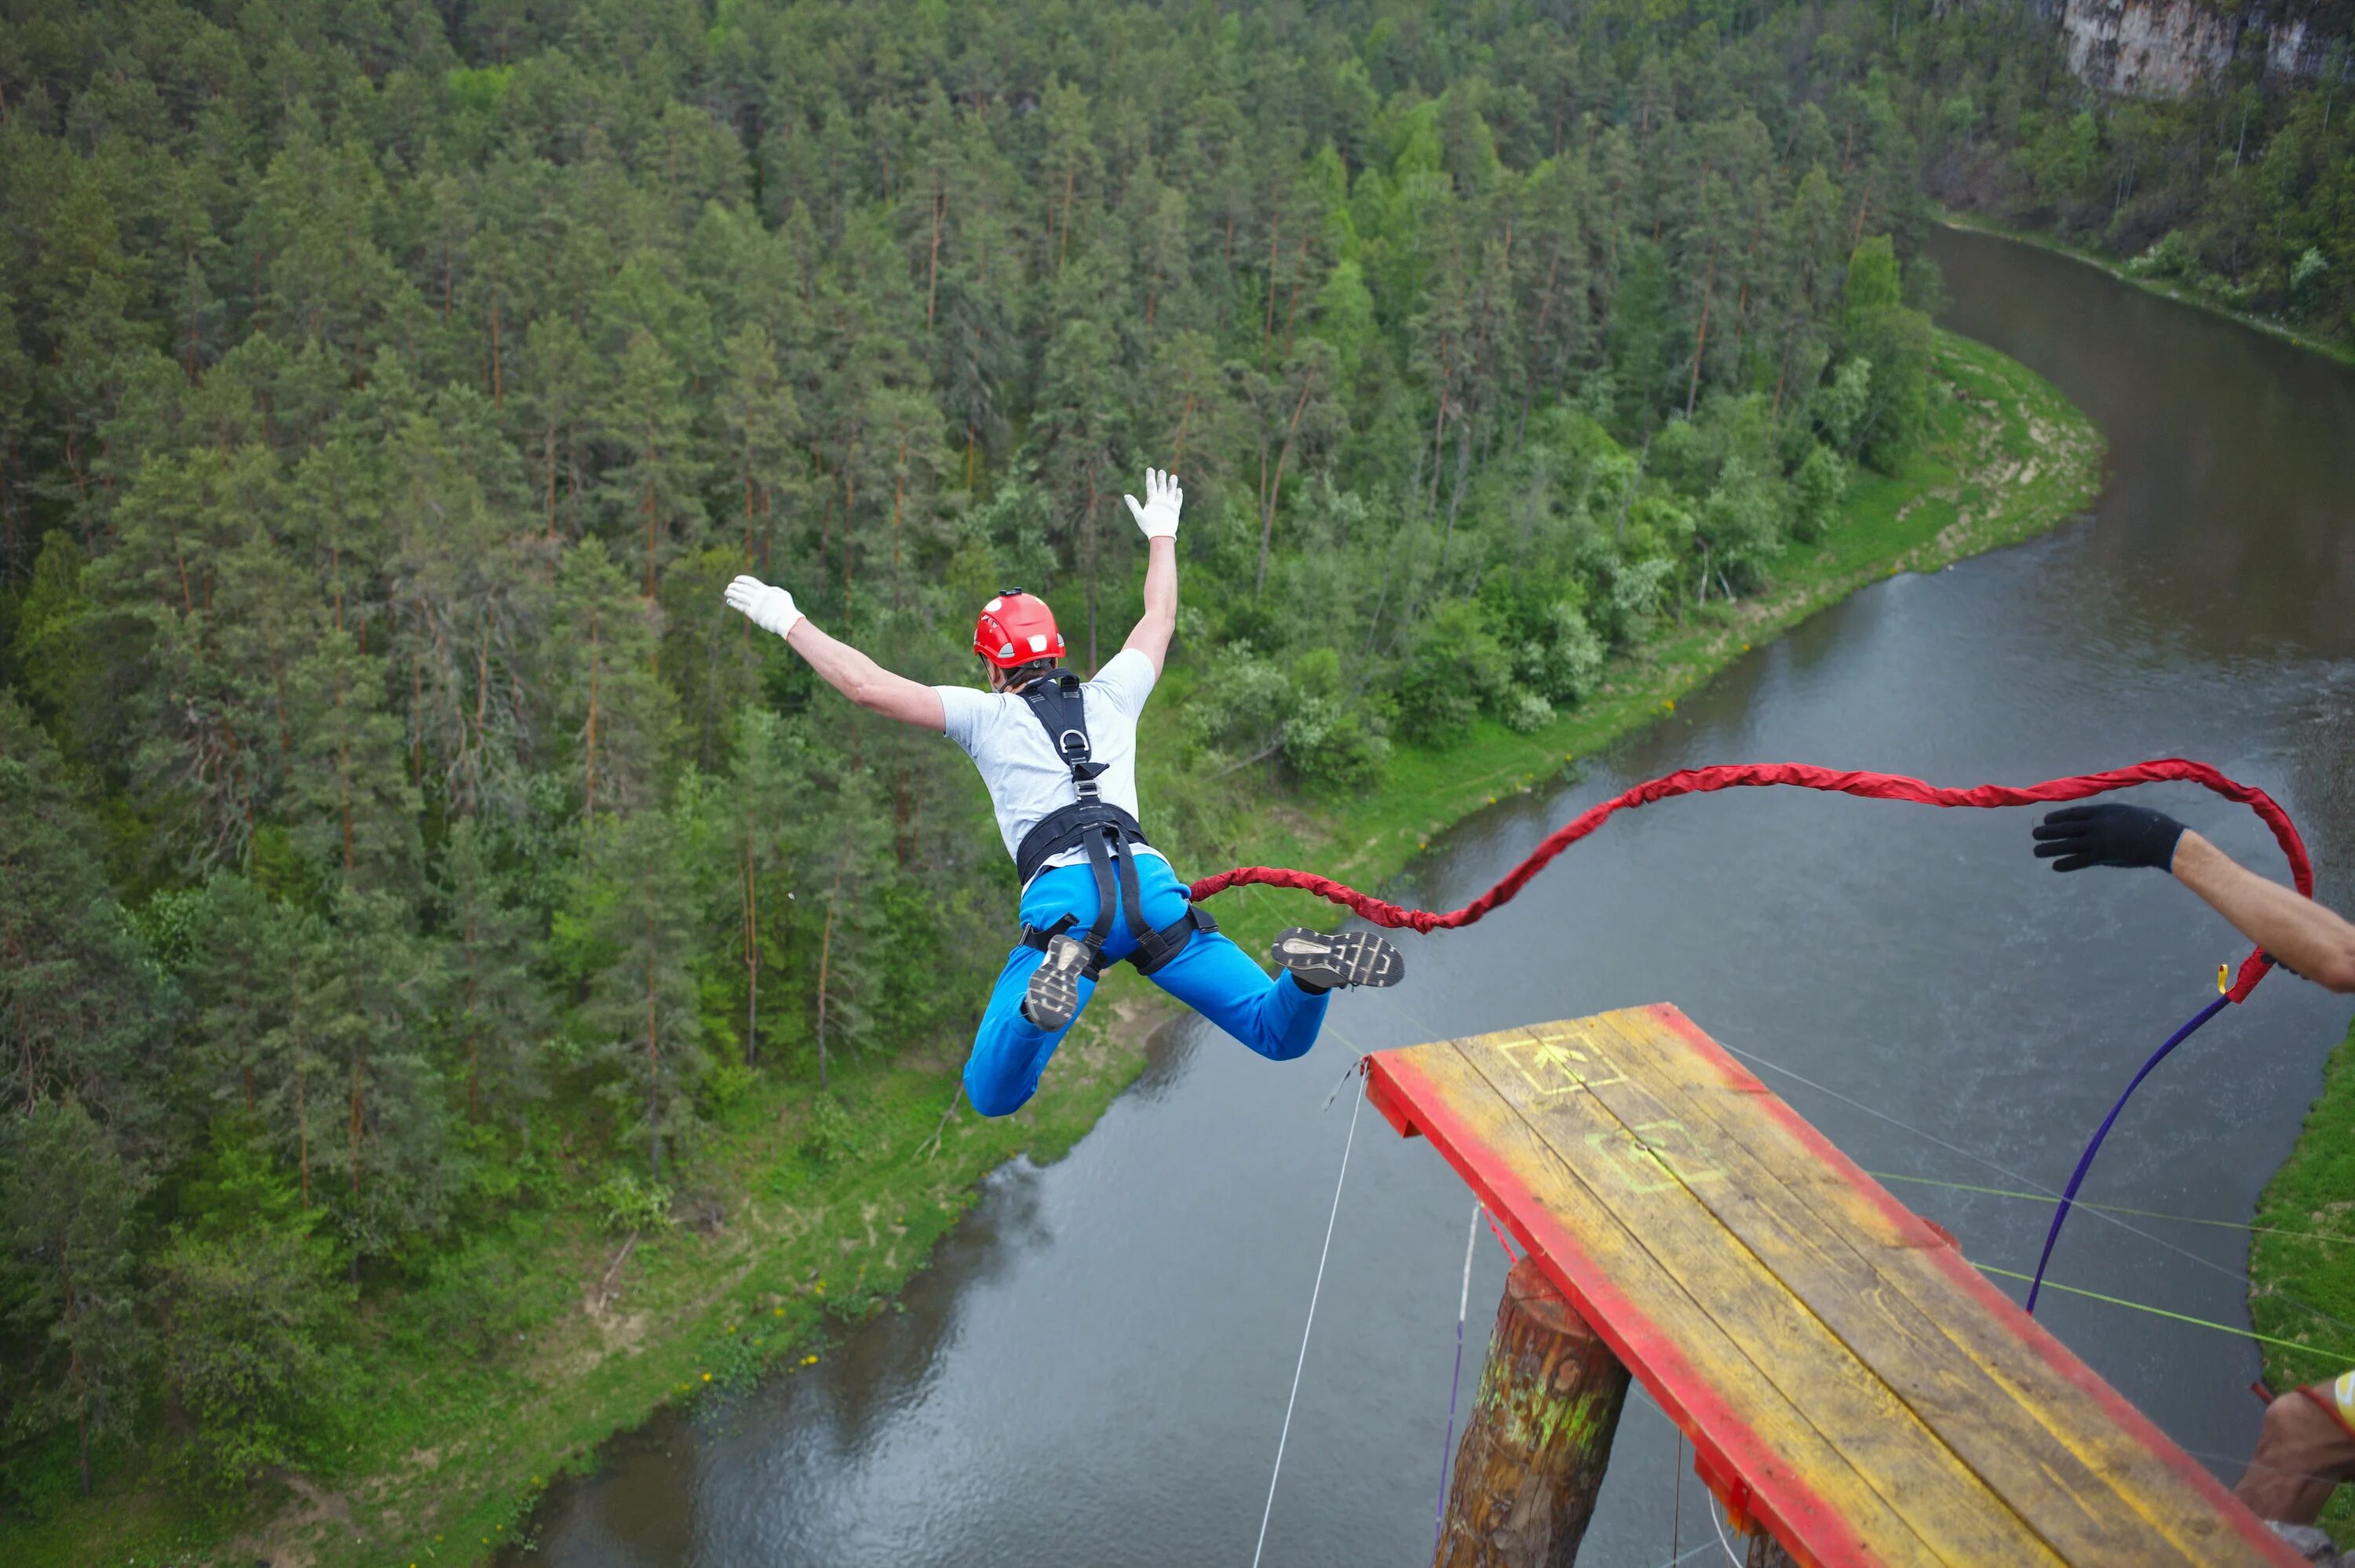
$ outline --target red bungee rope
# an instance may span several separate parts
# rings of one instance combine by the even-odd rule
[[[2288,862],[2297,892],[2312,896],[2313,869],[2298,832],[2284,810],[2264,791],[2232,780],[2210,765],[2183,758],[2158,758],[2115,769],[2024,786],[1982,785],[1967,789],[1940,788],[1909,777],[1792,763],[1735,764],[1685,769],[1636,785],[1616,797],[1591,807],[1553,832],[1498,883],[1462,908],[1442,913],[1407,908],[1374,897],[1328,877],[1289,868],[1242,866],[1194,882],[1189,892],[1195,901],[1204,900],[1233,885],[1252,884],[1305,891],[1350,909],[1376,925],[1425,933],[1471,925],[1509,900],[1569,846],[1588,836],[1614,813],[1680,795],[1778,785],[1944,807],[1990,808],[2066,802],[2149,782],[2187,780],[2251,808],[2271,829]],[[2226,995],[2235,1004],[2244,1000],[2273,963],[2260,948],[2248,955]]]
[[[1198,902],[1241,883],[1304,890],[1350,909],[1377,925],[1424,933],[1471,925],[1512,898],[1563,850],[1593,832],[1612,814],[1678,795],[1776,785],[1946,807],[1992,808],[2070,801],[2147,782],[2188,780],[2251,808],[2270,828],[2286,857],[2297,892],[2311,898],[2313,873],[2302,839],[2286,811],[2264,791],[2234,781],[2207,764],[2179,758],[2161,758],[2099,773],[2061,779],[2024,787],[1983,785],[1969,789],[1942,789],[1905,776],[1830,769],[1797,763],[1722,765],[1687,769],[1644,782],[1591,808],[1550,834],[1505,877],[1466,906],[1443,913],[1406,908],[1370,896],[1333,879],[1288,868],[1241,867],[1193,883],[1189,895]],[[2088,1142],[2058,1202],[2024,1306],[2032,1314],[2058,1236],[2099,1150],[2135,1090],[2174,1049],[2230,1003],[2243,1002],[2274,964],[2260,948],[2245,958],[2232,984],[2173,1033],[2140,1067]]]

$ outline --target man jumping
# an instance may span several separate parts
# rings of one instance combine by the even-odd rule
[[[1178,607],[1175,539],[1183,495],[1172,474],[1147,470],[1146,503],[1124,497],[1149,545],[1144,613],[1119,652],[1085,684],[1060,664],[1066,647],[1047,605],[1035,596],[1008,588],[982,608],[974,638],[990,691],[925,686],[892,673],[816,628],[797,610],[788,591],[743,575],[726,588],[726,603],[789,643],[829,685],[863,708],[953,738],[979,768],[1021,885],[1021,938],[1010,952],[981,1022],[963,1078],[969,1100],[984,1116],[1005,1116],[1026,1103],[1103,969],[1123,959],[1259,1054],[1278,1062],[1302,1056],[1316,1044],[1332,988],[1393,985],[1403,976],[1402,956],[1370,931],[1327,934],[1295,927],[1278,936],[1271,957],[1284,972],[1273,981],[1201,911],[1138,823],[1135,766],[1137,720],[1163,668]]]

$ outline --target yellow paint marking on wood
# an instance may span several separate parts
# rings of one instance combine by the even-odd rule
[[[2154,1539],[2137,1547],[2143,1562],[2209,1562],[2221,1524],[2212,1510],[2143,1444],[2115,1425],[2052,1367],[1981,1309],[1916,1246],[1887,1245],[1888,1212],[1806,1148],[1753,1094],[1668,1088],[1657,1096],[1631,1079],[1604,1097],[1621,1115],[1657,1116],[1674,1109],[1713,1129],[1711,1142],[1736,1180],[1695,1194],[1742,1244],[1910,1404],[1987,1485],[2063,1555],[2080,1562],[2115,1541],[2119,1510],[2105,1494],[2140,1518]],[[1652,1020],[1623,1013],[1593,1022],[1627,1036]]]
[[[1686,1035],[1673,1009],[1642,1009],[1420,1046],[1394,1054],[1423,1076],[1575,1241],[1600,1286],[1627,1299],[1761,1442],[1880,1555],[1891,1563],[2210,1564],[2267,1562],[2215,1499],[2000,1319],[1952,1272],[1934,1232],[1879,1201],[1869,1177],[1814,1147],[1755,1076]]]
[[[2008,1404],[1971,1405],[1941,1432],[2000,1488],[2052,1480],[2051,1471],[2072,1476],[2073,1497],[2090,1486],[2109,1489],[2191,1562],[2212,1562],[2220,1540],[2232,1532],[2204,1497],[2190,1489],[2165,1458],[2112,1419],[2062,1371],[2022,1342],[2000,1320],[1973,1306],[1971,1293],[1916,1246],[1894,1246],[1870,1255],[1879,1287],[1912,1310],[1911,1323],[1934,1330],[1953,1350],[1930,1345],[1928,1353],[1957,1356],[1988,1383],[1975,1397],[1999,1394]],[[1790,1131],[1749,1095],[1700,1089],[1662,1097],[1662,1104],[1716,1125],[1728,1161],[1753,1159],[1775,1168],[1776,1184],[1757,1190],[1763,1201],[1790,1200],[1796,1208],[1785,1218],[1802,1238],[1855,1237],[1884,1227],[1886,1210],[1856,1182],[1870,1181],[1859,1171],[1838,1175],[1797,1144]],[[1595,1022],[1633,1034],[1643,1014],[1624,1012]],[[1787,1156],[1796,1148],[1805,1161],[1806,1181],[1793,1181]],[[2075,1461],[2074,1468],[2057,1463],[2055,1450]]]

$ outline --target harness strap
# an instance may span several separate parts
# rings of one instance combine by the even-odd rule
[[[1138,939],[1137,948],[1126,960],[1142,975],[1151,975],[1180,955],[1196,933],[1215,933],[1219,928],[1214,917],[1199,906],[1188,904],[1184,913],[1168,925],[1145,932]],[[1077,923],[1077,916],[1067,914],[1048,927],[1023,926],[1018,939],[1021,945],[1044,953],[1052,938],[1065,933]],[[1092,957],[1084,974],[1091,980],[1096,980],[1115,964],[1093,942],[1088,942]]]
[[[1188,904],[1180,917],[1167,925],[1140,936],[1137,948],[1129,960],[1141,975],[1151,975],[1181,954],[1197,932],[1214,933],[1219,929],[1214,918],[1198,905]]]
[[[1019,693],[1046,732],[1060,761],[1070,769],[1076,800],[1036,822],[1016,851],[1018,876],[1026,886],[1048,859],[1075,846],[1084,848],[1100,905],[1095,917],[1081,940],[1091,951],[1086,978],[1096,979],[1110,965],[1103,951],[1118,904],[1135,946],[1129,960],[1143,973],[1151,974],[1177,958],[1198,930],[1216,931],[1216,922],[1191,903],[1179,919],[1156,930],[1146,924],[1140,880],[1131,846],[1146,842],[1141,825],[1128,812],[1102,800],[1098,779],[1107,766],[1092,759],[1081,683],[1071,672],[1058,669],[1031,683]],[[1076,925],[1076,916],[1068,914],[1050,927],[1023,927],[1020,941],[1039,951]]]
[[[1118,894],[1135,887],[1135,876],[1132,860],[1123,852],[1117,832],[1090,832],[1083,841],[1099,902],[1098,913],[1085,939],[1091,948],[1100,952],[1111,930]],[[1129,914],[1132,927],[1140,923],[1132,905]],[[1117,881],[1114,867],[1115,855],[1118,863]]]

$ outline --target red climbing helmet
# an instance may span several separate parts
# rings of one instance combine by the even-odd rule
[[[987,602],[978,615],[973,650],[990,663],[1003,669],[1012,669],[1044,659],[1060,660],[1066,646],[1049,606],[1040,599],[1009,588]]]

